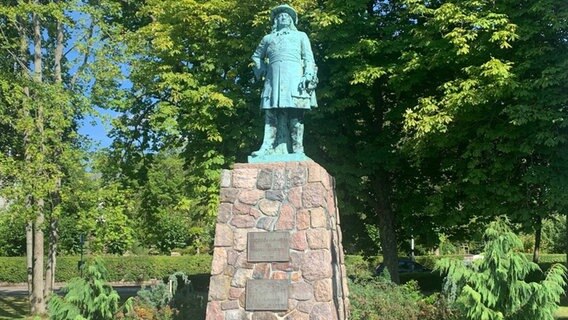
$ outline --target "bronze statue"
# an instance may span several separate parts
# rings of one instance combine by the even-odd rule
[[[304,124],[303,120],[305,111],[317,106],[316,98],[314,90],[317,84],[317,71],[309,39],[305,33],[297,30],[295,26],[297,22],[297,13],[293,8],[287,5],[281,5],[272,9],[271,20],[273,24],[272,32],[264,37],[252,56],[255,66],[254,70],[256,78],[260,80],[264,78],[264,86],[261,96],[260,106],[265,112],[264,136],[262,146],[249,157],[249,162],[260,159],[268,161],[280,161],[309,159],[304,155],[303,140]],[[289,153],[296,156],[286,157]]]

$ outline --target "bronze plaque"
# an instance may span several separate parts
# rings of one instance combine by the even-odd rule
[[[290,260],[289,255],[289,246],[290,234],[287,232],[248,232],[247,251],[248,255],[247,256],[248,262],[286,262]]]
[[[248,311],[260,310],[261,311],[287,311],[288,307],[288,292],[289,280],[247,280],[246,287],[246,292],[245,309]]]

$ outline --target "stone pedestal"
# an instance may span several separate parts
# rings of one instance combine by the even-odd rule
[[[206,320],[247,320],[276,319],[343,320],[348,319],[348,292],[341,239],[341,233],[333,179],[323,168],[313,161],[268,163],[236,164],[233,170],[223,170],[221,178],[220,204],[216,228]]]

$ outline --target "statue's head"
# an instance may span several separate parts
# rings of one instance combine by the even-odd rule
[[[274,7],[271,12],[271,20],[273,24],[277,22],[276,20],[280,13],[286,13],[291,17],[293,25],[297,24],[298,20],[297,12],[290,6],[288,5],[285,4]]]

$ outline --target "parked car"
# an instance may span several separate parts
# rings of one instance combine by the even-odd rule
[[[399,273],[424,272],[431,272],[432,270],[408,258],[400,258],[398,264],[398,269]],[[375,271],[375,275],[380,275],[383,271],[385,268],[385,266],[383,262],[376,267]]]

